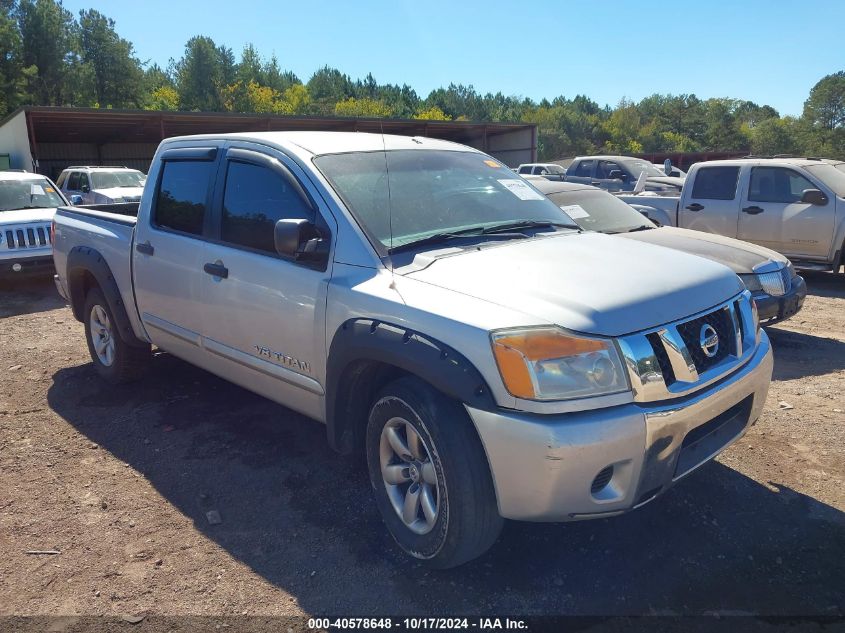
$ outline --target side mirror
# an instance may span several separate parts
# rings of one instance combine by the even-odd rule
[[[277,253],[283,257],[300,261],[320,262],[324,258],[326,253],[318,247],[324,242],[320,232],[312,222],[304,219],[282,219],[277,221],[274,227],[274,245]]]
[[[86,194],[90,192],[90,186],[88,185],[82,185],[81,187],[81,191]]]
[[[70,204],[75,206],[83,204],[83,200],[84,201],[82,196],[78,194],[74,194],[70,196]]]
[[[611,170],[609,176],[610,179],[617,180],[625,180],[625,173],[620,170]]]
[[[805,189],[802,193],[801,202],[822,206],[827,204],[828,200],[827,196],[819,189]]]

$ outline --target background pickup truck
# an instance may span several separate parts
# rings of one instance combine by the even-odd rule
[[[662,170],[646,160],[627,156],[602,155],[576,157],[567,168],[565,181],[595,186],[613,192],[633,191],[641,175],[645,178],[645,191],[666,194],[679,193],[685,178],[669,176]]]
[[[692,165],[679,196],[621,195],[621,199],[637,207],[650,219],[662,225],[677,226],[736,238],[761,245],[786,255],[797,268],[838,271],[842,261],[843,246],[845,242],[845,173],[834,162],[818,159],[781,158],[777,159],[741,159],[703,162]]]
[[[646,504],[741,436],[762,410],[771,377],[772,354],[750,295],[732,271],[709,260],[631,240],[581,231],[561,209],[495,159],[467,147],[430,139],[355,133],[300,132],[188,137],[164,140],[155,155],[139,208],[63,208],[57,211],[54,249],[58,289],[83,325],[95,369],[111,382],[137,378],[151,361],[151,344],[326,424],[329,443],[341,453],[364,453],[377,506],[389,531],[403,550],[434,567],[452,567],[481,554],[495,542],[504,519],[562,521],[611,516]]]

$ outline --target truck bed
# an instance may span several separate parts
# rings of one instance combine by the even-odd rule
[[[68,256],[76,247],[96,250],[105,260],[118,286],[121,296],[126,306],[134,306],[134,299],[131,272],[132,245],[139,203],[117,203],[112,205],[76,206],[67,206],[58,208],[54,217],[55,230],[53,248],[54,265],[60,276],[66,283]]]

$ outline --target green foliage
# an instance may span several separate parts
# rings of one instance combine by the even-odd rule
[[[804,117],[814,126],[827,130],[831,130],[845,125],[845,70],[823,77],[811,90],[809,97],[805,103],[804,110]]]
[[[441,109],[436,106],[431,106],[431,107],[419,110],[414,114],[413,119],[424,120],[446,121],[451,120],[450,116],[444,113]]]
[[[92,9],[80,12],[79,27],[82,61],[90,66],[93,76],[96,101],[102,105],[120,108],[139,108],[143,101],[142,69],[139,60],[135,57],[132,44],[118,36],[114,29],[115,25],[114,21]]]
[[[353,117],[386,118],[392,115],[391,109],[382,101],[366,97],[358,99],[350,97],[347,99],[335,104],[334,114],[338,116]]]
[[[167,85],[162,85],[152,91],[147,101],[145,108],[149,110],[157,110],[174,111],[179,109],[179,94],[174,87]]]
[[[200,111],[220,111],[224,109],[222,90],[225,86],[233,83],[235,71],[231,49],[217,46],[211,38],[203,36],[195,36],[187,42],[183,58],[176,64],[176,80],[181,108],[185,110]]]

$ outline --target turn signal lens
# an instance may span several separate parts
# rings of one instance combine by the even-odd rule
[[[627,379],[618,353],[612,341],[571,335],[556,327],[506,330],[492,333],[491,338],[493,352],[504,383],[509,393],[518,398],[533,400],[559,400],[617,393],[628,389]]]

